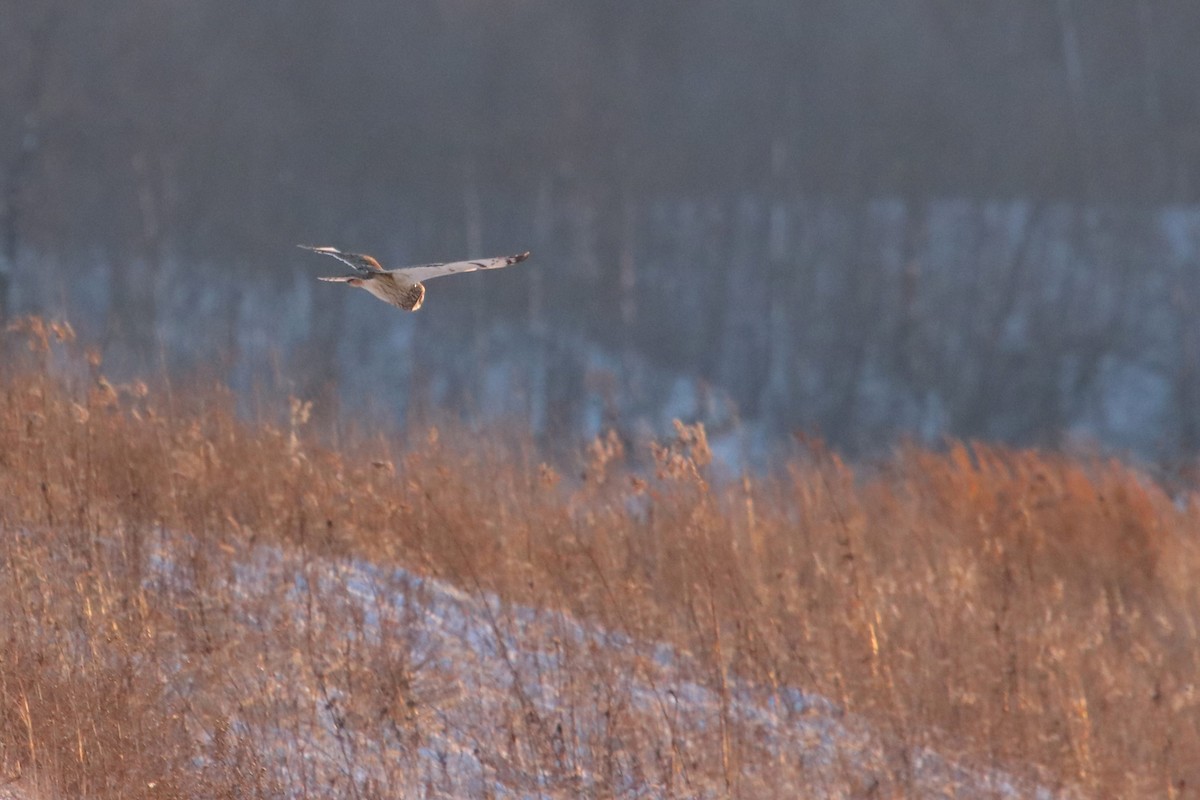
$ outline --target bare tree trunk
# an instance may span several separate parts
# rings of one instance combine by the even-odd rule
[[[0,329],[12,313],[11,294],[11,279],[19,255],[21,226],[23,213],[22,194],[26,177],[33,165],[38,154],[40,141],[37,129],[37,117],[31,109],[25,116],[21,143],[4,170],[2,187],[3,191],[0,201],[0,286]],[[41,78],[34,78],[31,82],[31,105],[35,103],[40,92]]]
[[[1002,345],[1005,325],[1018,308],[1030,266],[1029,252],[1043,211],[1041,203],[1033,203],[1023,225],[1022,237],[1013,253],[1003,275],[998,277],[997,285],[981,287],[995,299],[992,309],[979,312],[988,315],[978,329],[976,345],[971,351],[979,366],[974,384],[966,388],[965,396],[951,412],[953,423],[952,433],[959,435],[983,435],[986,421],[995,417],[997,407],[1006,402],[1005,387],[1014,385],[1014,366],[1004,358]]]
[[[11,300],[11,278],[15,265],[19,241],[19,200],[18,179],[14,178],[12,169],[8,169],[5,182],[3,207],[0,208],[3,245],[0,255],[0,331],[12,313]]]
[[[1083,64],[1079,41],[1078,22],[1071,0],[1057,0],[1056,9],[1059,21],[1065,72],[1075,138],[1078,148],[1085,198],[1090,201],[1094,196],[1094,172],[1095,162],[1088,119]]]
[[[1150,130],[1151,146],[1151,192],[1154,199],[1167,200],[1169,189],[1167,183],[1168,155],[1166,137],[1166,129],[1162,108],[1162,102],[1158,76],[1160,69],[1156,33],[1151,5],[1147,0],[1137,0],[1138,26],[1143,57],[1143,89],[1142,96]]]
[[[553,236],[553,202],[552,181],[549,176],[544,176],[540,181],[534,210],[533,229],[533,245],[542,251],[549,246]],[[540,334],[545,330],[543,270],[535,269],[528,272],[528,321],[532,330]]]
[[[139,153],[133,157],[132,166],[137,183],[137,196],[141,230],[136,257],[129,255],[119,256],[113,268],[112,305],[109,313],[108,344],[116,348],[113,354],[118,364],[127,359],[122,366],[135,372],[144,372],[152,368],[157,336],[157,285],[163,269],[165,247],[163,221],[166,215],[161,164],[156,158]]]
[[[1179,425],[1177,447],[1180,456],[1187,458],[1195,455],[1200,449],[1200,326],[1193,322],[1195,303],[1199,295],[1195,290],[1195,280],[1189,275],[1178,277],[1171,299],[1179,330],[1181,355],[1173,386],[1175,410]]]
[[[791,232],[789,228],[786,171],[788,156],[787,142],[783,134],[777,134],[772,142],[770,179],[766,193],[768,201],[768,225],[767,236],[768,262],[766,279],[767,295],[766,333],[765,337],[767,373],[757,405],[761,416],[774,417],[774,421],[781,421],[792,404],[792,387],[789,379],[793,359],[794,335],[787,301],[794,281],[795,257],[791,247]]]
[[[933,383],[926,344],[922,339],[923,329],[936,323],[922,315],[926,312],[921,303],[923,275],[922,257],[927,246],[929,218],[929,200],[914,193],[905,201],[905,226],[899,292],[899,305],[896,334],[890,344],[896,354],[893,361],[898,367],[900,381],[915,393],[929,389]]]
[[[0,248],[0,331],[12,313],[11,300],[11,277],[14,270],[19,248],[20,220],[20,199],[22,176],[30,161],[32,152],[30,148],[23,146],[5,171],[3,200],[0,206],[0,236],[2,236],[2,248]]]
[[[618,259],[619,265],[619,307],[620,315],[628,338],[632,333],[637,314],[637,300],[636,293],[637,283],[635,254],[636,222],[637,208],[630,191],[626,189],[622,194],[621,205],[620,238]]]
[[[23,113],[21,139],[16,150],[5,166],[0,185],[0,331],[13,311],[11,294],[12,276],[20,250],[21,225],[23,216],[22,195],[25,181],[41,150],[41,140],[38,122],[53,55],[51,41],[67,6],[50,5],[49,9],[29,31],[35,57],[30,67],[24,87],[23,109],[17,109],[18,113]]]
[[[481,410],[483,387],[482,378],[487,361],[488,320],[485,283],[476,281],[472,293],[473,350],[475,359],[475,368],[471,372],[472,377],[469,381],[469,401]],[[474,161],[469,159],[464,168],[463,205],[466,258],[483,257],[483,216],[482,203]]]
[[[544,297],[543,270],[535,269],[528,272],[528,324],[534,338],[533,361],[528,367],[527,402],[527,417],[531,429],[539,435],[545,432],[548,418],[549,396],[549,352],[551,345],[544,316]],[[551,241],[553,230],[553,212],[552,179],[547,174],[540,180],[534,209],[533,228],[533,246],[539,251],[544,251]]]
[[[838,304],[848,323],[844,326],[838,356],[838,368],[830,374],[828,394],[833,400],[824,429],[831,442],[852,446],[860,443],[852,440],[858,418],[864,379],[872,345],[879,337],[881,294],[876,265],[867,246],[870,221],[869,204],[863,193],[853,201],[856,205],[851,214],[851,235],[856,240],[852,245],[845,265],[846,279],[844,292]]]

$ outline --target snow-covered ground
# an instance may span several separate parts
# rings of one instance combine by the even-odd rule
[[[195,645],[180,640],[169,694],[180,697],[205,748],[228,748],[230,739],[249,745],[279,791],[293,797],[597,797],[845,797],[1046,798],[1067,796],[995,769],[959,762],[923,746],[897,741],[825,698],[793,686],[760,686],[714,674],[684,652],[659,642],[638,640],[553,610],[505,603],[487,592],[468,592],[409,571],[348,559],[315,558],[298,551],[263,546],[209,562],[191,537],[181,537],[146,556],[145,583],[165,609],[195,607],[196,591],[205,591],[213,630],[220,634],[199,657]],[[16,783],[0,789],[2,800],[39,800]]]

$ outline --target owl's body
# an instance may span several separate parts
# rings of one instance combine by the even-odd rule
[[[421,307],[425,296],[425,288],[422,281],[445,275],[487,269],[501,268],[523,261],[529,257],[529,252],[511,256],[468,261],[430,264],[388,270],[384,270],[376,259],[368,255],[341,252],[331,247],[314,247],[299,245],[303,248],[334,257],[353,268],[357,274],[342,276],[320,277],[324,281],[346,283],[366,290],[379,299],[404,310],[415,311]]]
[[[320,279],[332,282],[344,282],[364,289],[380,300],[407,311],[416,311],[422,306],[426,288],[422,283],[405,281],[387,272],[380,272],[365,277],[349,276],[340,278],[332,277],[324,277]]]

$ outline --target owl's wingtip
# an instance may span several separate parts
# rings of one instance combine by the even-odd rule
[[[513,256],[513,263],[518,263],[522,262],[526,260],[530,257],[531,253],[530,251],[526,251],[522,253]]]

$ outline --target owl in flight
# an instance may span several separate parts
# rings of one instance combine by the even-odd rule
[[[422,281],[445,275],[506,267],[526,260],[530,255],[529,251],[512,256],[444,263],[437,263],[384,270],[373,256],[343,252],[331,247],[316,247],[299,245],[299,247],[336,258],[356,270],[354,275],[326,277],[319,277],[323,281],[347,283],[351,286],[363,288],[379,299],[404,310],[415,311],[421,307],[425,294],[425,288]]]

